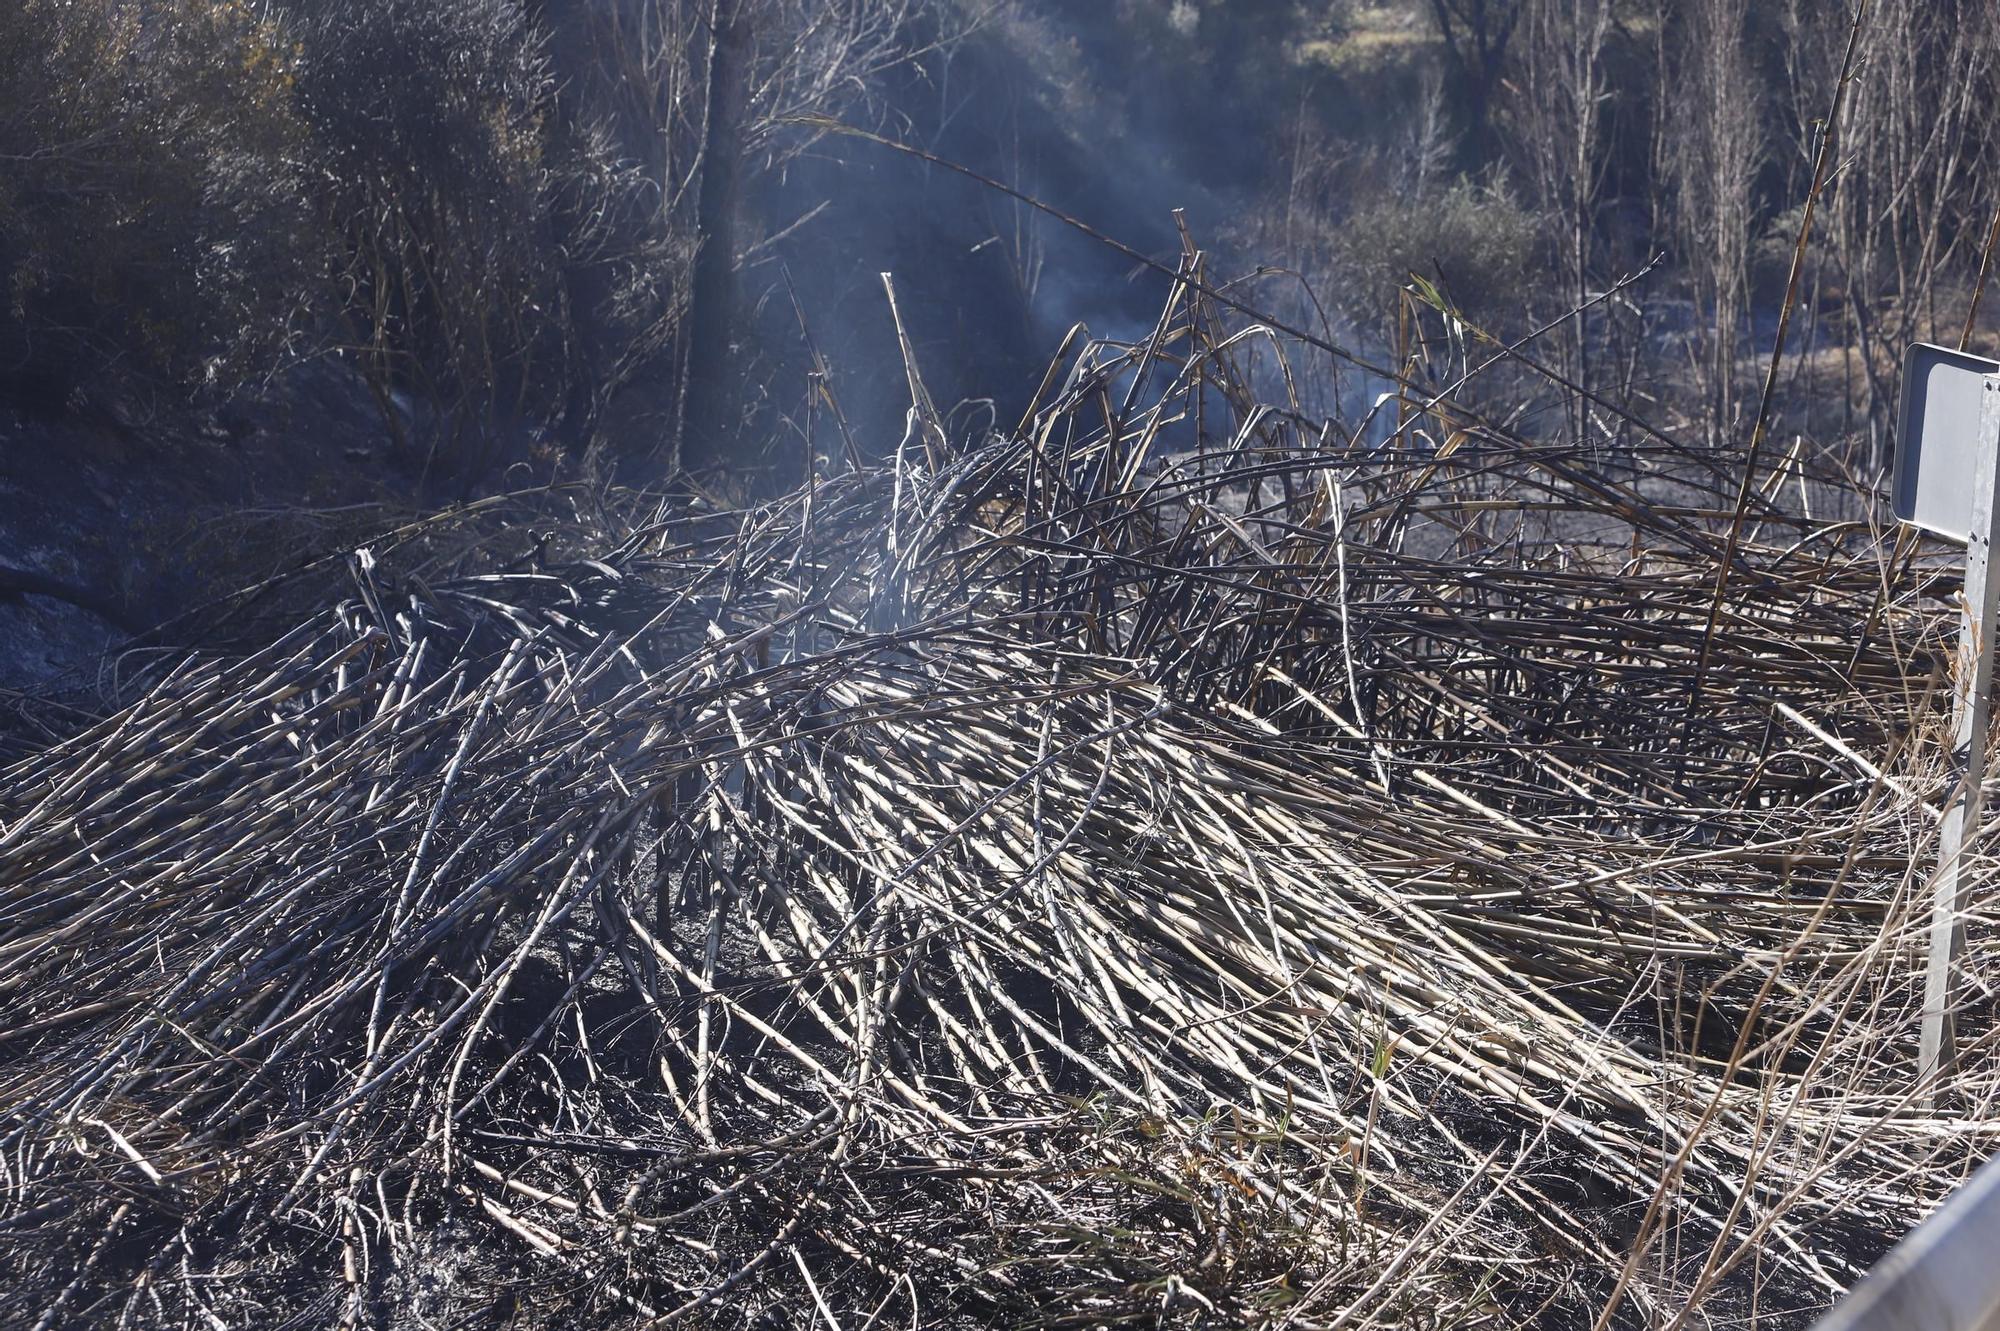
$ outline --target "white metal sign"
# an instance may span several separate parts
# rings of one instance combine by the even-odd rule
[[[1953,756],[1957,780],[1940,827],[1921,1025],[1918,1076],[1926,1100],[1936,1101],[1953,1062],[1953,976],[1962,944],[1964,891],[1960,862],[1963,846],[1978,827],[1982,785],[1988,762],[1990,708],[1995,662],[1995,622],[2000,613],[2000,561],[1993,558],[1997,516],[2000,511],[2000,363],[1935,346],[1916,345],[1907,352],[1896,448],[1893,509],[1902,521],[1967,543],[1967,556],[1954,687]]]
[[[1940,827],[1922,1015],[1918,1072],[1920,1093],[1935,1105],[1953,1062],[1953,980],[1963,935],[1964,886],[1959,863],[1966,840],[1977,830],[1988,748],[1996,621],[2000,621],[2000,562],[1993,548],[2000,508],[2000,363],[1935,346],[1917,345],[1905,357],[1893,484],[1893,511],[1906,523],[1967,543],[1967,557],[1954,688],[1953,755],[1957,780]],[[2000,1331],[2000,1164],[1990,1162],[1884,1260],[1856,1290],[1817,1325],[1814,1331]]]
[[[2000,362],[1933,345],[1919,344],[1909,347],[1904,362],[1893,477],[1893,511],[1900,520],[1963,543],[1972,531],[1972,484],[1980,441],[1981,393],[1985,378],[2000,373]]]

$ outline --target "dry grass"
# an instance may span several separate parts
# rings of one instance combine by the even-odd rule
[[[1435,31],[1421,15],[1394,5],[1363,5],[1349,12],[1345,28],[1336,39],[1317,39],[1301,44],[1297,55],[1302,62],[1322,64],[1348,71],[1378,71],[1386,64],[1406,64],[1437,52],[1441,46]]]
[[[1752,508],[1699,707],[1687,705],[1734,486],[1669,444],[1532,443],[1454,412],[1440,451],[1363,451],[1250,392],[1246,332],[1183,291],[1146,348],[1091,346],[1058,367],[1022,428],[967,447],[930,446],[752,508],[550,495],[518,523],[555,532],[544,558],[437,560],[437,542],[389,541],[354,563],[352,594],[255,651],[179,659],[124,707],[0,773],[0,1234],[9,1325],[401,1326],[1510,1325],[1793,1323],[1827,1301],[1982,1152],[1994,1039],[1975,1018],[1951,1115],[1911,1107],[1920,889],[1936,802],[1941,602],[1921,599],[1928,560],[1893,563],[1867,523],[1806,516],[1868,507],[1804,456]]]

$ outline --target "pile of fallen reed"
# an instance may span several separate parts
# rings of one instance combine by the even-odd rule
[[[773,503],[543,504],[474,559],[440,564],[409,533],[353,557],[350,594],[256,649],[165,660],[128,703],[0,772],[0,1312],[9,1326],[384,1326],[1505,1325],[1792,1321],[1825,1304],[1980,1153],[1994,1037],[1968,1019],[1954,1097],[1933,1113],[1910,1082],[1925,856],[1934,824],[1945,611],[1934,569],[1879,542],[1857,489],[1798,450],[1752,498],[1721,613],[1711,614],[1736,491],[1726,466],[1647,433],[1555,443],[1522,438],[1445,401],[1390,403],[1405,427],[1373,449],[1253,387],[1249,342],[1197,297],[1176,300],[1146,346],[1089,345],[1058,363],[1020,428],[951,444],[921,410],[894,462],[821,477]]]

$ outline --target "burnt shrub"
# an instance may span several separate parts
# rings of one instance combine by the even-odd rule
[[[551,427],[580,441],[621,386],[655,366],[667,344],[690,248],[662,222],[653,187],[596,126],[562,101],[540,31],[522,0],[316,0],[254,6],[246,0],[17,0],[0,8],[0,196],[0,389],[59,407],[120,387],[217,394],[302,356],[337,352],[362,372],[395,429],[406,417],[391,405],[399,392],[427,401],[431,449],[456,447],[474,471],[497,422]]]
[[[188,385],[225,380],[268,358],[299,329],[317,270],[303,185],[303,127],[292,105],[297,56],[279,26],[238,0],[168,0],[136,6],[107,0],[17,0],[0,11],[0,160],[0,383],[59,406],[87,387],[142,383]]]
[[[315,0],[287,11],[301,51],[297,104],[311,138],[315,208],[327,231],[334,284],[342,294],[339,335],[381,391],[413,390],[442,406],[453,431],[477,435],[491,417],[532,420],[581,434],[670,314],[682,253],[647,232],[644,179],[614,156],[605,136],[566,113],[541,35],[518,0]]]

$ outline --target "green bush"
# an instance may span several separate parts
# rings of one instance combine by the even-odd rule
[[[1335,297],[1345,312],[1360,322],[1392,315],[1398,291],[1415,273],[1442,284],[1448,297],[1474,319],[1489,323],[1509,323],[1529,303],[1528,279],[1540,240],[1532,217],[1502,190],[1483,188],[1462,180],[1428,196],[1408,197],[1385,191],[1351,213],[1340,226],[1332,244]]]

